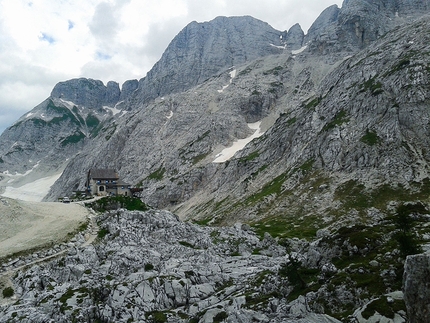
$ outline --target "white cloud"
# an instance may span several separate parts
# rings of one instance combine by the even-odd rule
[[[267,22],[278,30],[287,30],[298,21],[306,31],[322,10],[332,4],[341,5],[341,0],[216,0],[209,1],[191,0],[96,0],[0,0],[0,132],[48,96],[56,83],[69,79],[82,76],[101,80],[105,82],[112,80],[122,83],[128,79],[144,77],[146,73],[161,56],[164,50],[176,34],[191,21],[201,22],[210,20],[218,16],[229,16],[250,15]]]

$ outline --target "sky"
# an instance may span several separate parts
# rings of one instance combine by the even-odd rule
[[[193,21],[202,22],[209,21],[218,16],[238,16],[249,15],[266,22],[276,29],[282,31],[287,30],[296,23],[300,24],[305,33],[322,11],[330,5],[336,4],[340,7],[343,0],[156,0],[0,0],[0,134],[7,127],[11,125],[21,116],[49,97],[54,86],[59,82],[80,77],[84,77],[101,80],[106,84],[110,79],[121,84],[126,80],[143,78],[159,59],[171,40],[189,23]]]

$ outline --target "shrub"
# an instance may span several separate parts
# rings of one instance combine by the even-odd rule
[[[131,211],[135,210],[140,211],[147,211],[149,208],[145,203],[138,198],[131,197],[127,196],[113,196],[109,197],[105,197],[97,200],[91,203],[84,204],[88,207],[90,207],[96,211],[100,212],[104,212],[110,210],[115,210],[121,208],[123,208]]]
[[[3,297],[5,298],[9,298],[13,296],[14,295],[14,291],[12,287],[8,287],[4,289],[2,293],[3,293]]]
[[[144,267],[145,271],[150,271],[154,269],[154,266],[150,263],[146,263]]]
[[[379,138],[376,133],[372,131],[366,130],[366,133],[360,140],[364,143],[368,145],[372,146],[378,143],[379,139]]]

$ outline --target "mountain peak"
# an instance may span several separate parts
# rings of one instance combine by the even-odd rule
[[[100,108],[103,106],[113,106],[118,102],[120,95],[119,83],[110,80],[105,87],[102,81],[98,80],[83,78],[77,78],[61,82],[59,82],[54,88],[51,93],[51,98],[59,98],[66,101],[70,101],[77,105],[91,107]]]
[[[184,91],[198,84],[232,66],[239,65],[257,58],[282,52],[282,32],[276,30],[267,23],[249,16],[241,17],[224,17],[220,16],[208,22],[199,23],[193,22],[187,25],[170,43],[161,58],[140,82],[141,95],[144,101],[170,93]]]

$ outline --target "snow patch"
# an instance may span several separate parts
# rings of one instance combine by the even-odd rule
[[[35,114],[31,112],[30,112],[24,117],[28,118],[32,116],[33,115]]]
[[[232,79],[234,79],[236,77],[237,71],[235,68],[234,70],[233,70],[229,73],[231,78]],[[232,80],[230,80],[230,84],[231,82]]]
[[[26,201],[30,201],[41,202],[44,197],[49,193],[50,188],[61,175],[61,173],[56,174],[43,178],[41,178],[31,183],[29,183],[17,188],[6,186],[5,191],[2,196],[10,198],[22,200]]]
[[[172,118],[173,114],[173,111],[170,111],[170,114],[167,116],[165,117],[168,119]]]
[[[270,46],[280,49],[284,49],[287,47],[285,45],[283,46],[276,45],[272,44],[270,44]]]
[[[114,108],[106,106],[103,106],[104,109],[108,111],[111,111],[114,116],[117,114],[122,112],[122,110],[116,108],[116,105]]]
[[[297,50],[293,50],[291,51],[292,55],[296,55],[302,53],[307,47],[307,45],[304,46]]]
[[[223,86],[221,90],[216,90],[219,92],[217,93],[222,93],[232,82],[232,80],[236,77],[237,71],[238,70],[234,69],[230,72],[229,71],[230,76],[230,80],[228,85]]]
[[[72,108],[77,105],[74,103],[74,102],[61,99],[60,100],[61,102],[65,104],[70,108]]]
[[[214,157],[217,157],[213,161],[213,163],[222,163],[227,161],[233,157],[235,153],[241,150],[250,142],[254,139],[259,137],[263,135],[264,133],[265,132],[261,132],[260,125],[261,127],[261,121],[254,123],[248,125],[249,128],[255,130],[255,132],[250,136],[244,139],[240,139],[233,143],[231,147],[228,147],[224,149],[218,154]]]

